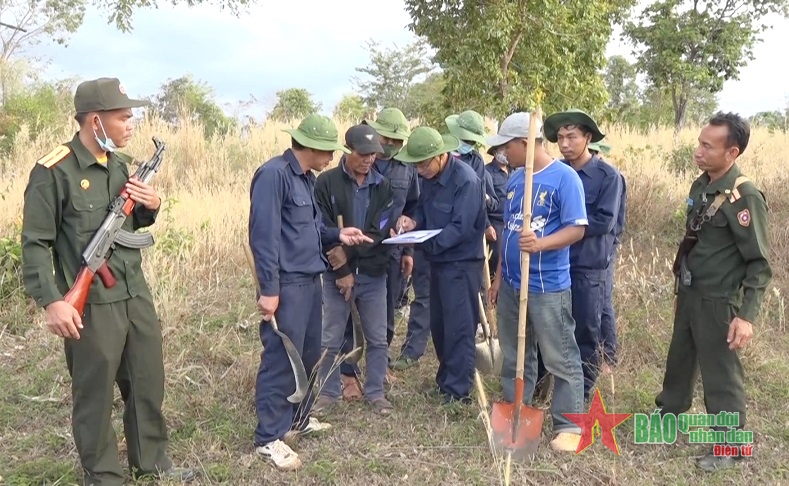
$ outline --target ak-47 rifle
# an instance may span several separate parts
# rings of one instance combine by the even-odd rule
[[[109,206],[108,213],[101,225],[96,231],[82,254],[82,266],[71,289],[64,295],[64,300],[69,303],[82,315],[89,291],[95,276],[98,275],[105,288],[112,288],[117,283],[107,263],[116,245],[120,245],[128,248],[141,249],[152,246],[154,242],[151,233],[131,233],[121,228],[136,206],[136,202],[132,200],[124,187]],[[158,170],[162,162],[165,144],[156,137],[153,137],[155,152],[152,158],[139,166],[133,177],[147,184]]]

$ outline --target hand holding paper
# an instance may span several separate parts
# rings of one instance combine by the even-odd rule
[[[443,229],[438,229],[436,230],[424,230],[412,231],[397,235],[395,233],[393,229],[391,232],[392,237],[384,240],[382,243],[387,244],[392,244],[404,246],[411,246],[424,242],[440,233]]]

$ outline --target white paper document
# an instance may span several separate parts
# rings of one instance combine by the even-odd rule
[[[443,229],[439,229],[435,230],[420,230],[408,232],[383,240],[382,243],[387,244],[399,245],[404,244],[416,244],[424,242],[440,233]]]

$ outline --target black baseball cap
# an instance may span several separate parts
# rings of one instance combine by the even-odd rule
[[[379,140],[379,135],[375,129],[368,125],[364,124],[360,124],[351,127],[345,134],[345,141],[347,146],[360,154],[365,155],[384,152],[383,148]]]

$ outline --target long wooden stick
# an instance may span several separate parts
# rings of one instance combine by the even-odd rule
[[[514,405],[515,416],[513,422],[512,439],[515,443],[519,421],[519,417],[524,393],[524,374],[526,339],[526,328],[530,254],[524,250],[521,254],[521,281],[518,328],[518,350],[517,354]],[[527,158],[524,170],[525,184],[523,200],[523,217],[522,230],[526,231],[530,227],[532,208],[533,167],[534,161],[537,122],[542,116],[541,108],[537,107],[536,113],[532,113],[530,117],[528,142],[527,147]]]

